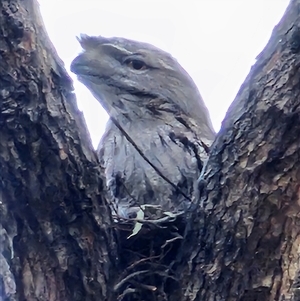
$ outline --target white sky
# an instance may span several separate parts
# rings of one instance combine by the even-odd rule
[[[39,0],[44,21],[50,37],[60,56],[64,62],[68,71],[71,61],[81,50],[76,38],[82,32],[90,35],[119,36],[151,43],[169,52],[175,57],[194,79],[210,112],[215,129],[218,131],[227,109],[232,101],[248,73],[257,56],[266,44],[274,27],[280,20],[288,4],[289,0],[151,0]],[[72,73],[79,107],[84,113],[94,146],[97,146],[104,129],[107,119],[107,115],[100,105],[83,85],[77,82],[75,77]]]

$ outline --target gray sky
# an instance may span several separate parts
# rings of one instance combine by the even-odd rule
[[[151,43],[171,53],[192,76],[198,87],[210,112],[215,129],[218,131],[227,109],[254,63],[256,57],[266,44],[274,27],[280,20],[288,4],[289,0],[151,0],[39,0],[44,21],[51,39],[69,71],[70,62],[81,50],[76,38],[82,32],[90,35],[119,36],[134,39]],[[84,86],[76,81],[76,77],[72,73],[79,107],[84,113],[90,131],[94,146],[97,146],[107,120],[107,116],[105,112]]]

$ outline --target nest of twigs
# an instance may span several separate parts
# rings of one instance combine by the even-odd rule
[[[123,272],[118,278],[118,282],[113,286],[119,301],[140,300],[167,300],[168,293],[181,289],[178,280],[178,276],[175,272],[175,267],[181,260],[181,248],[186,225],[186,216],[184,212],[180,212],[175,214],[164,211],[158,206],[149,205],[145,205],[140,207],[134,218],[127,219],[115,217],[116,226],[118,233],[121,250],[120,251],[121,256],[120,261]]]

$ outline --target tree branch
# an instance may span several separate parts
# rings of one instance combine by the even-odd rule
[[[205,176],[207,193],[200,200],[201,205],[193,229],[190,249],[193,250],[186,273],[191,275],[186,293],[190,299],[213,300],[294,300],[298,285],[294,286],[299,272],[299,197],[300,111],[299,107],[300,101],[299,69],[300,37],[299,31],[300,21],[299,9],[300,1],[296,0],[291,2],[282,20],[275,28],[268,44],[260,55],[229,109],[217,138],[214,143],[206,169]],[[196,249],[193,241],[199,241]]]
[[[0,269],[0,275],[4,284],[1,300],[15,296],[13,300],[79,300],[78,296],[87,295],[86,300],[96,292],[100,299],[107,297],[107,284],[118,257],[108,208],[101,195],[103,180],[97,159],[91,144],[89,136],[82,114],[77,107],[71,80],[47,35],[35,0],[1,1],[0,34],[0,105],[1,109],[0,120],[1,141],[0,154],[1,177],[0,186],[0,222],[2,226],[2,238],[7,237],[2,247],[5,251],[3,255],[12,273],[8,279],[4,270]],[[8,289],[13,282],[17,289]]]

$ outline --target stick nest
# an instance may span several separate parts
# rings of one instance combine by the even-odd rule
[[[179,278],[174,271],[176,266],[182,261],[182,244],[185,233],[187,221],[187,214],[183,212],[175,213],[163,211],[160,206],[148,205],[143,205],[136,213],[136,218],[125,219],[115,215],[115,223],[121,248],[120,252],[121,256],[120,263],[123,271],[114,286],[114,290],[118,301],[149,300],[169,300],[167,296],[171,291],[174,295],[174,290],[178,290],[178,296],[180,296],[180,287]]]

